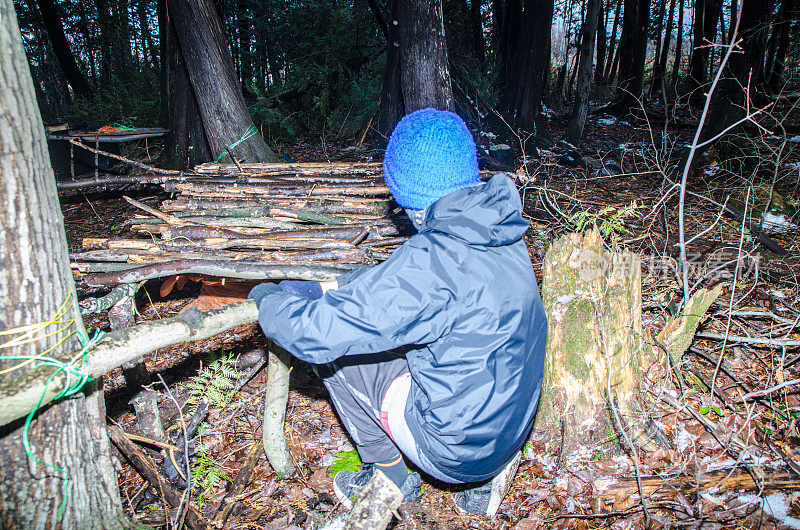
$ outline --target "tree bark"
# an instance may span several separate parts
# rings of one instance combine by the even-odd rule
[[[482,65],[485,60],[485,45],[483,33],[483,26],[481,10],[482,0],[470,0],[470,9],[469,20],[471,39],[471,47],[474,58]]]
[[[771,90],[778,91],[783,80],[783,75],[789,41],[793,24],[792,19],[792,13],[796,14],[797,0],[783,0],[780,7],[774,31],[775,35],[773,39],[777,41],[776,49],[767,74],[767,84]]]
[[[174,317],[142,323],[136,326],[107,334],[88,352],[86,373],[95,378],[100,377],[127,362],[135,360],[162,347],[210,337],[239,325],[255,322],[258,317],[258,310],[252,301],[246,300],[203,312],[193,308]],[[21,375],[5,377],[0,384],[0,427],[25,416],[41,397],[41,407],[56,399],[67,378],[63,371],[55,374],[55,368],[43,366]],[[53,357],[66,362],[78,353],[79,349],[75,351],[66,350]],[[51,384],[45,384],[52,375]],[[66,400],[67,404],[78,400]],[[61,405],[47,409],[57,409]]]
[[[166,137],[160,163],[162,167],[177,169],[186,169],[210,160],[212,156],[195,95],[190,82],[171,15],[166,8],[166,0],[159,0],[159,30],[161,43],[162,71],[161,125],[170,131]]]
[[[395,125],[405,112],[401,87],[401,51],[398,14],[398,2],[403,0],[392,0],[390,10],[390,23],[388,27],[388,35],[385,68],[382,83],[381,98],[377,114],[378,145],[385,145]]]
[[[548,318],[548,330],[544,383],[541,402],[536,422],[539,427],[558,432],[564,423],[564,450],[566,454],[580,444],[590,445],[607,443],[608,399],[616,397],[621,408],[631,410],[639,368],[647,365],[641,342],[641,271],[639,257],[629,252],[611,253],[605,251],[599,233],[596,229],[586,235],[573,234],[565,235],[551,245],[544,260],[542,298]]]
[[[378,470],[369,482],[359,494],[348,516],[343,530],[382,530],[386,528],[393,518],[393,514],[403,501],[403,493],[382,471]]]
[[[642,94],[647,42],[650,7],[650,0],[624,0],[624,9],[622,25],[622,33],[619,45],[619,81],[615,101],[616,110],[622,114],[639,105],[639,99]]]
[[[607,23],[607,13],[604,6],[611,8],[608,3],[604,4],[602,0],[600,0],[598,11],[597,32],[597,54],[595,64],[594,82],[597,86],[603,83],[603,78],[607,44],[607,33],[606,29]]]
[[[603,78],[605,82],[611,82],[613,78],[612,74],[612,65],[614,64],[615,54],[616,40],[620,17],[620,10],[622,6],[622,0],[617,0],[615,11],[615,16],[611,34],[608,53],[604,70]]]
[[[551,30],[554,7],[554,0],[525,0],[521,21],[521,30],[518,43],[515,47],[516,52],[513,57],[503,96],[506,113],[516,128],[529,132],[535,132],[537,120],[542,98],[545,79],[548,74],[547,67],[549,63]]]
[[[722,0],[695,0],[695,18],[693,26],[693,48],[690,65],[690,69],[687,88],[691,93],[690,102],[694,105],[699,105],[703,103],[705,90],[703,88],[707,81],[708,65],[710,53],[709,43],[714,42],[716,35],[717,24],[722,6]]]
[[[94,95],[94,90],[80,69],[66,37],[60,16],[59,10],[54,0],[36,0],[46,29],[51,41],[53,50],[67,81],[77,95],[88,99]]]
[[[0,329],[8,330],[48,321],[62,309],[62,322],[73,319],[79,333],[84,333],[67,256],[67,243],[41,121],[14,11],[10,0],[0,0],[0,50],[0,115],[0,207],[0,255],[3,265],[0,275]],[[26,456],[22,422],[18,421],[0,428],[0,481],[4,486],[0,492],[0,526],[8,528],[118,528],[131,526],[123,515],[115,475],[111,466],[101,404],[89,385],[84,391],[40,411],[31,423],[28,437],[33,457],[68,472],[69,481],[65,481],[66,474]],[[65,324],[45,326],[36,341],[3,349],[3,354],[9,356],[33,356],[53,347],[52,357],[80,348],[77,334],[67,335],[70,329],[54,333]],[[33,362],[2,376],[2,380],[26,375],[35,369]],[[17,360],[0,360],[0,368],[8,370],[18,364]]]
[[[666,65],[670,47],[674,19],[674,15],[676,0],[670,0],[670,4],[668,16],[660,53],[654,68],[653,80],[651,88],[651,95],[655,95],[661,92],[666,69]]]
[[[592,82],[594,47],[597,30],[599,8],[601,0],[587,0],[587,6],[581,30],[581,44],[579,64],[578,68],[576,94],[571,121],[566,134],[566,140],[575,145],[580,144],[586,119]]]
[[[288,352],[276,346],[273,342],[269,341],[267,350],[268,356],[268,386],[265,395],[265,405],[263,422],[262,439],[264,451],[270,464],[278,477],[285,478],[293,475],[296,471],[291,454],[283,430],[288,397],[291,357]]]
[[[678,0],[678,24],[676,40],[676,45],[673,66],[671,76],[671,83],[673,87],[677,84],[680,72],[680,66],[683,48],[683,28],[684,6],[684,0]]]
[[[450,78],[442,10],[442,0],[405,0],[398,3],[398,16],[400,39],[402,94],[406,113],[429,107],[445,110],[455,110]]]
[[[773,5],[772,0],[744,0],[741,9],[741,20],[736,38],[742,39],[741,52],[732,54],[726,66],[726,71],[717,86],[706,125],[701,134],[701,141],[705,141],[715,136],[729,126],[745,116],[746,87],[751,86],[756,83],[758,72],[762,69],[765,38],[763,29],[767,24],[772,13]]]
[[[181,52],[197,103],[212,154],[218,155],[228,150],[230,146],[243,138],[253,122],[248,112],[225,38],[220,19],[212,0],[168,0],[167,5],[178,36]],[[259,134],[255,134],[235,147],[232,154],[239,160],[253,162],[264,162],[277,161],[278,157],[271,151]]]

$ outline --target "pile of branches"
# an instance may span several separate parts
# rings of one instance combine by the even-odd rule
[[[391,199],[383,180],[380,164],[330,163],[281,164],[200,165],[191,174],[159,175],[158,182],[165,190],[176,195],[155,208],[128,197],[126,201],[144,212],[124,222],[135,235],[130,238],[83,238],[81,251],[71,254],[72,268],[85,275],[84,280],[88,285],[109,286],[181,274],[191,274],[251,280],[284,279],[321,280],[333,278],[348,270],[384,260],[412,231],[410,223]]]

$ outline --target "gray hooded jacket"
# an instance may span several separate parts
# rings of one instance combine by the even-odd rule
[[[521,238],[528,226],[521,214],[521,199],[512,181],[501,173],[486,183],[450,193],[427,208],[418,232],[379,265],[357,269],[339,278],[339,287],[315,301],[282,292],[267,295],[261,303],[259,321],[266,335],[301,360],[317,364],[329,362],[345,355],[362,355],[404,347],[412,381],[405,417],[417,445],[437,468],[455,481],[472,482],[491,478],[509,461],[524,442],[532,424],[541,387],[546,333],[546,319],[527,250]]]

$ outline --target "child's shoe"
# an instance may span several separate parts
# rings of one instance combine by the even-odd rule
[[[471,489],[465,490],[456,494],[455,501],[458,508],[466,512],[482,514],[492,518],[497,512],[501,502],[511,486],[523,453],[519,452],[491,481]]]
[[[348,510],[352,508],[353,502],[356,498],[358,494],[370,481],[375,471],[375,465],[368,465],[359,471],[341,471],[336,474],[333,479],[334,492],[339,500]],[[418,502],[420,498],[421,476],[415,472],[410,472],[403,482],[399,487],[403,495],[403,502]]]

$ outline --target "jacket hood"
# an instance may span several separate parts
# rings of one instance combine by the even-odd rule
[[[450,235],[467,243],[488,246],[501,246],[511,244],[519,240],[528,228],[529,224],[522,216],[522,206],[518,190],[511,179],[504,174],[498,173],[487,182],[453,192],[441,198],[425,209],[422,222],[418,228],[419,232],[440,232]]]

